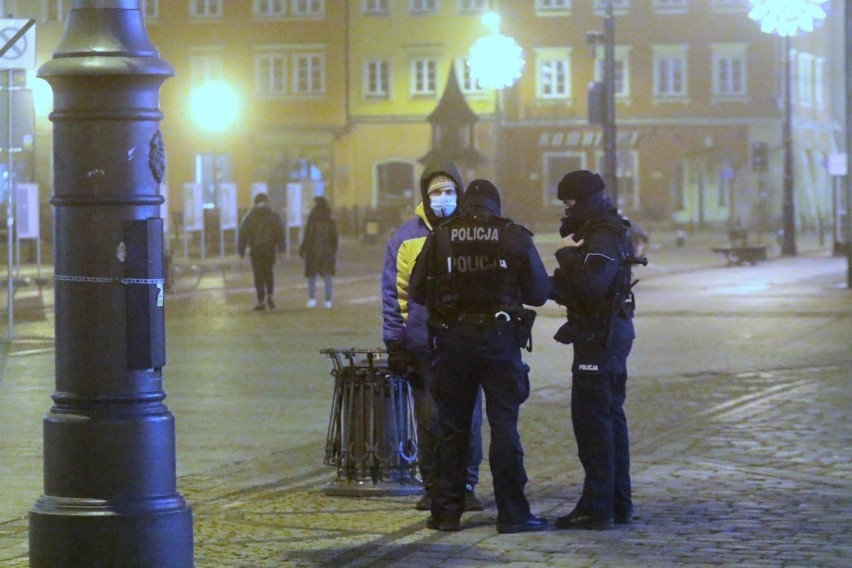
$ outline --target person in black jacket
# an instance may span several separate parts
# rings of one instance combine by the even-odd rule
[[[628,223],[622,218],[604,193],[605,185],[601,176],[584,169],[567,173],[558,184],[558,197],[566,206],[560,229],[563,244],[555,253],[559,265],[554,274],[552,299],[567,307],[568,322],[556,333],[555,340],[573,345],[571,416],[580,460],[585,472],[582,494],[575,508],[567,515],[557,519],[555,528],[602,530],[631,522],[633,511],[632,505],[627,422],[623,407],[626,398],[627,360],[635,336],[633,322],[633,297],[630,291],[630,264],[634,259]]]
[[[304,260],[304,275],[308,280],[308,293],[309,297],[306,306],[312,308],[316,307],[316,286],[317,276],[322,276],[324,280],[325,306],[329,310],[332,306],[333,284],[332,278],[335,273],[336,255],[338,244],[338,235],[335,221],[325,198],[317,195],[314,199],[315,205],[308,216],[303,240],[299,250],[300,257]]]
[[[274,274],[273,269],[277,253],[285,250],[284,231],[280,216],[268,207],[268,196],[264,193],[260,193],[255,196],[254,206],[243,219],[238,230],[238,254],[243,258],[248,247],[250,255],[258,303],[253,309],[258,312],[264,310],[267,306],[271,309],[276,307],[273,299],[274,285]]]
[[[527,229],[501,216],[500,191],[488,180],[474,180],[466,189],[459,214],[435,228],[428,236],[413,270],[409,299],[417,304],[426,306],[432,339],[434,374],[431,391],[438,409],[438,435],[430,517],[426,526],[432,530],[460,531],[460,518],[465,509],[465,469],[472,419],[480,385],[486,397],[486,412],[491,431],[489,459],[497,508],[497,529],[500,534],[546,530],[548,522],[533,515],[524,491],[527,480],[517,425],[520,406],[529,396],[528,366],[522,360],[520,347],[529,345],[533,311],[524,309],[524,304],[539,306],[547,301],[550,291],[550,280]]]

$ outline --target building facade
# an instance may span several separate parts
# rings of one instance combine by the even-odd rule
[[[261,183],[284,207],[287,183],[310,183],[311,191],[326,194],[345,222],[356,227],[368,209],[392,209],[407,214],[419,198],[420,158],[430,152],[433,132],[428,120],[454,72],[469,107],[478,117],[472,141],[489,160],[463,172],[465,178],[490,177],[503,189],[507,213],[524,222],[556,220],[562,209],[555,197],[556,182],[567,170],[603,168],[603,128],[589,122],[588,83],[603,79],[603,46],[589,43],[588,32],[603,30],[606,0],[140,0],[150,37],[177,74],[162,87],[163,132],[167,151],[167,210],[175,236],[184,218],[184,185],[201,184],[207,208],[217,209],[216,192],[223,183],[235,183],[239,208],[245,210]],[[758,231],[774,231],[779,225],[782,201],[785,45],[781,38],[763,33],[748,17],[749,0],[612,0],[615,20],[615,109],[619,206],[633,218],[691,226],[737,226]],[[844,143],[839,109],[845,98],[843,77],[828,71],[843,67],[842,1],[824,3],[831,17],[789,42],[797,224],[808,229],[831,219],[834,185],[825,165]],[[515,39],[524,50],[525,66],[517,83],[500,91],[481,89],[472,80],[466,57],[475,39],[492,32],[480,19],[491,10],[502,14],[500,32]],[[37,20],[39,64],[48,60],[64,29],[71,0],[5,0],[4,13]],[[238,93],[237,121],[219,132],[210,132],[192,107],[192,95],[211,80],[223,81]],[[29,175],[40,184],[45,205],[51,194],[51,127],[44,112],[37,109]],[[225,111],[214,102],[209,121]]]

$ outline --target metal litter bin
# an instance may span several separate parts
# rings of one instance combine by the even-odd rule
[[[408,382],[391,374],[387,368],[386,353],[383,349],[324,349],[320,351],[331,359],[333,366],[331,373],[335,380],[325,452],[324,464],[335,466],[338,476],[324,488],[324,494],[340,496],[413,495],[423,493],[422,483],[417,476],[417,428],[411,391]]]

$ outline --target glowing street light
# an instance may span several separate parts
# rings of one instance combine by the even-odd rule
[[[761,32],[779,35],[784,38],[784,109],[785,113],[783,129],[784,167],[783,190],[783,237],[781,253],[785,256],[796,256],[793,163],[792,134],[791,79],[790,37],[800,32],[809,32],[814,30],[813,22],[817,19],[824,19],[827,15],[820,5],[827,0],[749,0],[753,6],[748,15],[751,19],[761,23]]]
[[[471,70],[471,78],[482,87],[488,89],[501,89],[512,86],[520,77],[524,66],[523,51],[521,47],[513,38],[499,33],[500,15],[495,13],[491,12],[483,15],[482,23],[493,31],[488,35],[478,38],[470,49],[467,63]]]
[[[194,122],[201,128],[209,132],[217,133],[225,131],[236,121],[240,108],[240,101],[237,92],[229,85],[220,81],[212,81],[202,85],[193,92],[190,97],[190,114]]]

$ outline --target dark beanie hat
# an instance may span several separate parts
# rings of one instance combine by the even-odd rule
[[[497,187],[489,180],[478,179],[471,182],[466,189],[464,196],[464,202],[465,206],[474,207],[485,207],[496,214],[500,214],[501,204],[500,194]]]
[[[264,193],[259,193],[255,196],[254,201],[255,205],[268,202],[268,196]]]
[[[586,170],[577,170],[568,173],[559,181],[557,194],[558,200],[566,200],[571,199],[577,201],[581,201],[605,189],[605,185],[604,181],[600,175]]]

